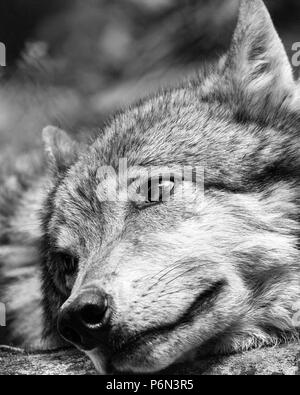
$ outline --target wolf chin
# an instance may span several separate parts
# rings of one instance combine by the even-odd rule
[[[285,51],[265,6],[260,0],[242,0],[238,23],[229,52],[217,63],[176,88],[156,95],[115,117],[99,137],[89,146],[75,142],[63,131],[54,127],[45,128],[43,135],[48,161],[44,167],[42,156],[20,158],[9,171],[1,175],[0,218],[2,301],[6,304],[9,315],[8,342],[30,349],[54,349],[71,343],[84,352],[93,360],[98,371],[156,372],[196,352],[201,354],[230,353],[297,339],[300,331],[294,324],[295,308],[300,299],[300,254],[299,247],[300,225],[300,92]],[[119,158],[126,158],[130,167],[136,169],[135,180],[141,179],[139,169],[154,166],[158,168],[204,167],[205,194],[202,202],[191,180],[178,182],[188,192],[187,201],[178,200],[174,191],[166,201],[146,199],[140,205],[132,201],[112,201],[101,199],[114,181],[108,176],[103,181],[97,169],[102,166],[109,166],[117,170]]]

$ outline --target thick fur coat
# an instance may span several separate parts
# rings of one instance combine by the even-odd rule
[[[110,294],[112,314],[108,332],[99,339],[99,347],[87,352],[101,373],[110,366],[119,371],[151,372],[163,369],[196,350],[203,353],[230,353],[298,338],[299,326],[295,319],[300,298],[300,137],[300,89],[294,79],[289,61],[266,8],[261,0],[242,0],[237,28],[229,52],[215,65],[173,90],[161,92],[116,116],[91,146],[84,146],[71,140],[65,132],[53,127],[45,128],[43,135],[50,171],[44,171],[39,154],[37,161],[25,159],[29,166],[3,174],[1,188],[0,225],[2,276],[5,292],[2,298],[10,314],[9,341],[28,348],[57,347],[64,344],[57,332],[57,320],[61,311],[77,297],[83,287],[93,284]],[[179,189],[184,187],[186,200],[176,199],[176,193],[158,205],[147,201],[135,205],[131,200],[106,199],[116,180],[108,175],[104,179],[98,169],[107,165],[117,172],[120,158],[125,158],[135,180],[145,176],[142,170],[153,166],[163,175],[166,167],[177,170],[187,166],[203,170],[204,190],[195,188],[193,180],[181,180]]]

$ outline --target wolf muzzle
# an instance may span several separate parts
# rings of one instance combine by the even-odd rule
[[[73,344],[81,350],[89,351],[98,347],[100,341],[106,338],[108,326],[110,319],[110,308],[109,297],[101,290],[93,286],[83,289],[75,299],[63,306],[60,312],[58,320],[58,330],[61,336],[68,342]]]

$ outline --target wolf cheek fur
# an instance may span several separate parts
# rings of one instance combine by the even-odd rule
[[[43,136],[51,168],[51,183],[49,193],[41,209],[42,216],[41,256],[45,338],[55,338],[57,320],[62,305],[69,306],[87,286],[94,285],[110,296],[112,314],[105,340],[99,338],[99,346],[88,353],[99,370],[109,362],[119,371],[150,372],[165,368],[196,348],[210,352],[233,352],[297,337],[298,329],[293,326],[293,307],[300,298],[300,254],[299,250],[300,160],[300,110],[299,89],[294,80],[287,56],[266,9],[261,0],[243,1],[237,27],[229,53],[208,73],[200,74],[199,79],[185,83],[182,87],[151,98],[114,119],[103,135],[89,147],[83,147],[71,140],[66,133],[51,127],[46,129]],[[117,169],[119,158],[127,157],[129,166],[203,166],[205,170],[205,201],[201,208],[195,204],[186,205],[173,199],[160,205],[137,208],[128,202],[100,202],[97,193],[98,186],[97,169],[109,165]]]

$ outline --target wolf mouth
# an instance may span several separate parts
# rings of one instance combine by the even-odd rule
[[[224,289],[227,285],[227,280],[222,280],[214,283],[207,289],[199,295],[187,310],[174,322],[147,329],[132,337],[126,341],[113,344],[113,352],[111,356],[111,360],[123,358],[137,351],[140,347],[145,346],[155,339],[159,338],[166,339],[168,334],[183,325],[190,325],[200,313],[210,309]]]

